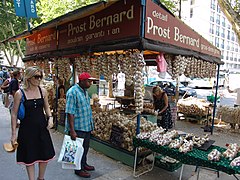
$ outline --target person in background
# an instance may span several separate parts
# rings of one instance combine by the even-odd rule
[[[1,88],[3,91],[3,101],[6,108],[10,107],[9,106],[9,87],[11,80],[13,77],[13,71],[10,71],[10,77],[4,81],[1,87]]]
[[[52,141],[50,135],[49,130],[53,125],[53,121],[51,112],[49,107],[47,91],[43,88],[39,86],[43,76],[42,70],[37,67],[28,67],[25,72],[24,76],[23,95],[21,91],[22,90],[17,90],[14,95],[14,101],[11,116],[12,133],[11,140],[12,143],[17,141],[19,145],[17,149],[17,164],[21,164],[26,166],[28,177],[29,180],[35,180],[35,164],[38,163],[38,180],[44,180],[45,171],[49,161],[55,157],[55,153]],[[25,109],[25,118],[21,122],[18,133],[18,137],[17,138],[16,131],[17,115],[20,102],[22,95],[25,99],[24,103]]]
[[[237,88],[233,90],[230,90],[229,86],[227,86],[227,89],[229,93],[237,93],[237,98],[235,102],[234,107],[240,107],[240,88]],[[230,122],[231,128],[235,129],[236,125],[237,124],[231,123]]]
[[[58,93],[58,99],[63,98],[65,98],[65,88],[63,79],[59,79]]]
[[[10,77],[8,70],[6,67],[2,67],[2,72],[0,73],[1,81],[0,83],[2,84],[4,81]]]
[[[173,122],[172,122],[170,106],[168,102],[168,97],[166,93],[158,86],[154,86],[152,91],[153,95],[153,101],[154,109],[158,112],[157,125],[162,127],[163,128],[167,130],[172,128],[173,126]]]
[[[229,86],[227,86],[227,89],[229,93],[237,93],[237,98],[235,102],[234,107],[236,107],[240,106],[240,88],[237,88],[233,90],[230,90]]]
[[[89,172],[86,171],[91,171],[95,170],[94,166],[91,166],[87,164],[87,155],[89,148],[90,138],[91,132],[94,128],[94,125],[92,115],[92,110],[90,104],[90,98],[88,94],[87,89],[91,87],[92,82],[92,78],[90,74],[85,72],[84,72],[78,76],[79,82],[73,86],[67,91],[66,98],[66,108],[65,112],[67,116],[65,123],[65,131],[69,134],[70,134],[72,140],[76,140],[77,137],[82,138],[84,139],[83,144],[84,151],[83,154],[81,162],[81,170],[75,170],[75,174],[81,177],[89,178],[91,176]]]
[[[9,87],[9,105],[10,113],[13,106],[14,96],[17,91],[18,89],[19,91],[19,80],[21,76],[21,74],[19,70],[14,70],[13,73],[13,77],[10,82]]]

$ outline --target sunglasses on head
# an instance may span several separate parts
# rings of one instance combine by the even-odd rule
[[[34,75],[33,77],[36,79],[42,79],[44,77],[41,75]]]

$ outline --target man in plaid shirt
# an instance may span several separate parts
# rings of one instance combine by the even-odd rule
[[[81,162],[81,170],[75,170],[75,174],[81,177],[89,178],[90,177],[90,173],[86,171],[91,171],[95,170],[94,166],[91,166],[87,164],[87,155],[89,148],[90,138],[91,132],[94,128],[93,120],[92,115],[92,110],[90,104],[90,98],[88,94],[87,89],[91,86],[92,82],[93,79],[89,73],[84,72],[78,76],[79,82],[80,83],[76,84],[70,88],[67,92],[66,97],[66,108],[65,113],[67,114],[65,124],[65,131],[70,134],[72,140],[76,140],[76,137],[84,138],[83,145],[84,150]]]

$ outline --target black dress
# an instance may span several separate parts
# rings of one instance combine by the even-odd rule
[[[162,119],[157,119],[157,125],[160,126],[165,129],[171,129],[173,126],[172,118],[171,114],[171,110],[169,104],[168,105],[168,106],[166,110],[159,115],[162,116]],[[155,110],[161,111],[164,107],[165,106],[165,102],[163,97],[164,97],[165,92],[163,92],[161,97],[158,99],[154,98],[154,102]]]
[[[47,128],[48,123],[45,117],[43,109],[44,105],[44,101],[41,89],[39,86],[40,95],[41,93],[41,98],[37,99],[27,99],[24,93],[25,99],[24,105],[25,107],[25,118],[21,122],[19,129],[17,142],[18,141],[19,145],[17,149],[17,164],[31,165],[38,162],[47,162],[52,159],[55,155],[53,144],[51,139],[50,134]]]

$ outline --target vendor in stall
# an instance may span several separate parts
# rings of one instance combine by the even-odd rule
[[[168,98],[166,92],[163,91],[159,86],[155,86],[152,91],[153,97],[153,101],[154,109],[158,112],[157,125],[162,127],[163,128],[167,130],[172,128],[173,126],[173,124],[171,114],[170,106],[168,100]]]

